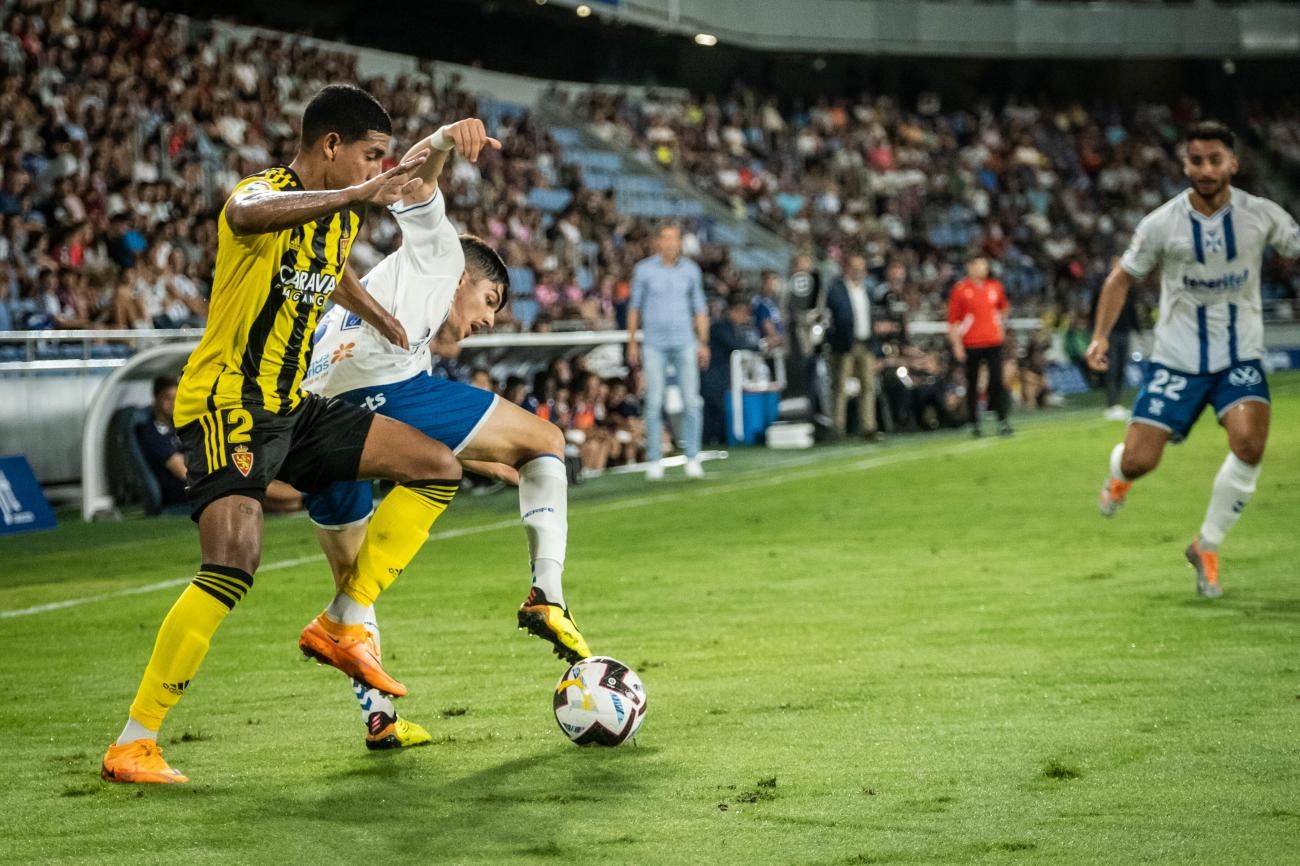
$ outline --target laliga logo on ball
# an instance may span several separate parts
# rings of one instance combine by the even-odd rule
[[[567,670],[556,686],[553,704],[554,713],[561,730],[577,745],[617,746],[634,736],[644,720],[647,708],[646,692],[638,676],[625,665],[610,657],[592,657],[578,662]]]

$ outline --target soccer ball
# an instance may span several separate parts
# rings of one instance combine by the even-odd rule
[[[635,672],[622,663],[612,658],[596,656],[579,661],[568,669],[555,688],[553,705],[555,717],[560,727],[573,742],[579,745],[617,746],[634,736],[644,720],[647,709],[647,698],[643,684]]]

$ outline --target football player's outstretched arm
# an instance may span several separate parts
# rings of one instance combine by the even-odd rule
[[[381,306],[359,281],[350,265],[346,265],[333,293],[332,298],[335,303],[357,315],[365,322],[373,327],[394,345],[404,350],[409,349],[409,342],[404,328],[398,319]]]
[[[1109,365],[1108,347],[1108,338],[1124,306],[1133,278],[1118,262],[1105,280],[1097,306],[1093,337],[1086,354],[1086,361],[1093,370],[1104,371]]]
[[[278,232],[314,221],[350,207],[366,204],[384,206],[398,202],[408,189],[420,185],[412,176],[428,159],[427,153],[408,154],[399,165],[365,182],[337,190],[307,191],[278,191],[265,184],[251,184],[232,198],[225,208],[225,218],[234,235],[241,236]]]
[[[402,160],[409,161],[422,154],[427,154],[428,158],[411,176],[419,182],[403,192],[402,202],[407,205],[416,204],[429,200],[433,195],[440,175],[451,151],[456,150],[474,163],[484,148],[500,150],[502,146],[501,142],[487,135],[483,122],[477,118],[468,118],[439,128],[431,135],[413,145]]]

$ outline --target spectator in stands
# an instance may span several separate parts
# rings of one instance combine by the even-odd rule
[[[1051,392],[1047,382],[1046,373],[1047,364],[1046,355],[1046,347],[1042,339],[1035,335],[1030,337],[1017,364],[1018,382],[1021,406],[1031,409],[1035,409],[1053,405],[1054,396]]]
[[[15,313],[18,305],[16,296],[18,283],[11,263],[0,255],[0,331],[8,331],[15,330],[17,326],[17,317]]]
[[[827,295],[827,306],[831,320],[829,339],[832,356],[834,423],[836,433],[841,436],[847,435],[847,412],[848,396],[846,385],[849,378],[856,377],[860,385],[858,400],[858,433],[870,441],[882,438],[876,418],[876,362],[873,350],[872,300],[867,285],[866,257],[859,253],[851,253],[847,259],[844,273],[832,283]]]
[[[753,300],[753,323],[766,347],[773,348],[783,346],[785,339],[785,325],[781,310],[781,281],[779,275],[772,271],[763,271],[760,292]]]
[[[1125,421],[1129,419],[1129,411],[1122,403],[1125,370],[1128,363],[1131,334],[1141,329],[1136,304],[1137,292],[1131,291],[1126,294],[1125,302],[1111,333],[1108,358],[1110,363],[1103,374],[1107,408],[1104,413],[1106,420]],[[1097,307],[1101,293],[1101,279],[1094,289],[1089,317],[1090,328],[1095,322]],[[1119,256],[1111,259],[1112,268],[1119,262]]]
[[[872,317],[873,335],[873,349],[877,357],[892,357],[900,355],[907,342],[908,303],[906,299],[911,293],[906,266],[900,260],[891,261],[886,270],[886,280],[875,288]]]
[[[537,414],[538,402],[536,398],[529,390],[525,379],[516,375],[507,376],[506,383],[503,390],[503,397],[507,400],[534,414]]]
[[[982,435],[979,414],[979,377],[981,365],[987,369],[989,403],[997,414],[1000,434],[1006,436],[1013,432],[1008,419],[1009,401],[1004,382],[1003,349],[1005,338],[1004,317],[1010,307],[1002,283],[990,277],[988,260],[977,256],[968,263],[966,277],[953,287],[950,297],[948,317],[949,335],[954,359],[965,366],[967,411],[973,436]]]
[[[686,472],[688,479],[704,476],[699,457],[702,418],[702,402],[699,385],[699,369],[709,365],[708,320],[701,268],[693,261],[682,256],[682,231],[678,223],[664,222],[656,228],[656,254],[640,261],[635,267],[629,308],[627,357],[630,366],[639,366],[644,358],[646,382],[645,412],[647,443],[647,480],[661,480],[664,472],[661,462],[663,409],[668,367],[674,367],[685,405],[682,435],[687,459]]]
[[[709,340],[710,348],[710,362],[702,377],[702,394],[704,405],[704,443],[726,445],[728,441],[725,410],[731,386],[731,356],[734,351],[748,350],[755,351],[759,349],[759,341],[753,330],[753,321],[750,301],[738,292],[728,298],[725,311],[711,323]]]
[[[618,451],[611,455],[611,461],[627,464],[638,462],[644,458],[646,448],[644,424],[639,403],[624,379],[615,377],[607,380],[608,394],[606,400],[605,422],[611,431]]]
[[[603,472],[616,445],[613,433],[605,423],[606,403],[608,395],[608,387],[602,378],[592,373],[584,373],[575,378],[575,395],[568,439],[580,448],[583,468],[590,472]]]
[[[185,494],[187,473],[181,445],[172,422],[178,380],[163,376],[153,379],[151,416],[137,425],[134,434],[161,495],[161,508],[187,505],[187,499]]]
[[[153,397],[150,417],[138,424],[133,432],[150,471],[158,485],[161,496],[160,507],[166,509],[172,506],[180,506],[188,514],[188,501],[185,494],[187,475],[181,444],[173,425],[173,414],[178,381],[171,377],[161,376],[153,379],[152,390]],[[289,485],[279,481],[273,481],[267,492],[263,510],[270,512],[294,512],[302,509],[302,495]]]

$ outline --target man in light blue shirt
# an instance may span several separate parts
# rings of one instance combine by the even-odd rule
[[[675,368],[685,404],[683,431],[687,461],[685,469],[689,479],[704,476],[698,455],[702,429],[702,402],[698,371],[709,364],[708,317],[701,270],[696,263],[681,256],[681,228],[675,223],[665,222],[656,229],[656,254],[639,262],[634,268],[628,315],[628,363],[634,367],[644,362],[646,387],[645,420],[647,447],[647,480],[662,480],[662,430],[663,406],[668,366]]]

